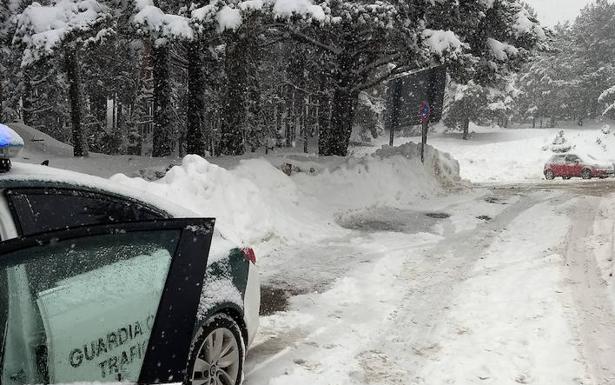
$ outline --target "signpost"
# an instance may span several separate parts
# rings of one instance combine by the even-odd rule
[[[431,114],[431,107],[428,101],[426,100],[421,102],[419,109],[419,118],[421,123],[422,131],[421,129],[422,136],[421,134],[422,139],[421,146],[421,162],[424,163],[424,150],[427,140],[428,125]]]
[[[435,123],[441,121],[444,101],[444,94],[446,83],[446,66],[440,66],[397,77],[389,81],[385,115],[385,129],[390,130],[390,145],[393,145],[395,131],[404,128],[421,125],[422,142],[421,157],[424,161],[424,153],[423,149],[426,144],[428,126],[430,122]],[[417,105],[420,109],[417,115]]]

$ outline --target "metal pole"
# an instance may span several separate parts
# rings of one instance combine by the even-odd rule
[[[427,120],[422,123],[422,134],[421,153],[421,162],[424,163],[424,154],[425,146],[427,143],[428,122]]]

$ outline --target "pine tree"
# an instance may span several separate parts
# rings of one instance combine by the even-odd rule
[[[34,3],[26,8],[17,18],[17,28],[14,39],[24,47],[22,66],[27,66],[37,61],[49,56],[50,52],[61,52],[64,62],[64,70],[66,74],[69,86],[69,96],[71,111],[72,141],[75,156],[88,156],[87,136],[82,126],[82,96],[79,52],[85,42],[91,43],[101,39],[109,28],[110,14],[108,8],[94,0],[62,0],[47,6],[42,6],[38,3]],[[40,15],[56,15],[58,18],[52,22],[39,23],[40,20],[46,20]]]
[[[457,4],[441,4],[441,7],[449,6],[454,14],[442,19],[437,12],[429,16],[430,22],[443,29],[442,20],[446,20],[447,27],[456,33],[467,46],[466,55],[460,63],[464,65],[450,65],[449,69],[453,82],[459,84],[456,88],[458,94],[450,101],[461,106],[448,106],[447,124],[462,127],[464,140],[468,138],[469,121],[488,113],[488,98],[494,98],[494,90],[503,94],[498,97],[504,100],[509,76],[519,71],[524,63],[530,58],[533,51],[545,38],[545,33],[530,10],[517,0],[496,0],[489,2],[461,2]],[[471,112],[462,106],[471,106]]]

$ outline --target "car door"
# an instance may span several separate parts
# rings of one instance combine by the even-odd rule
[[[19,238],[0,243],[0,381],[1,385],[48,384],[80,382],[114,382],[121,381],[145,383],[181,382],[183,379],[204,279],[213,230],[214,219],[174,219],[78,227]]]
[[[555,176],[562,176],[565,171],[565,163],[563,157],[559,156],[554,156],[551,160],[551,168],[554,173]]]
[[[20,235],[28,235],[47,231],[63,229],[78,225],[90,225],[121,222],[143,221],[169,217],[165,213],[126,197],[113,196],[100,192],[87,191],[76,187],[72,188],[40,187],[24,187],[20,188],[11,188],[4,191],[18,231]]]
[[[581,173],[583,166],[579,157],[575,155],[570,154],[566,156],[566,163],[567,175],[571,177],[577,177],[581,176]]]

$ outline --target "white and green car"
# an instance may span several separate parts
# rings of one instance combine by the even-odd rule
[[[244,356],[256,333],[260,303],[260,289],[253,250],[238,248],[214,230],[214,220],[196,216],[167,202],[123,189],[104,179],[42,166],[14,164],[12,170],[0,176],[0,361],[0,385],[8,385],[101,382],[165,383],[185,381],[194,385],[211,384],[237,385],[242,382]]]

